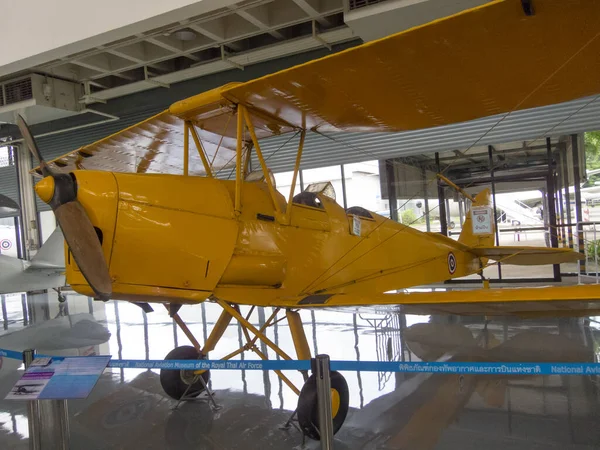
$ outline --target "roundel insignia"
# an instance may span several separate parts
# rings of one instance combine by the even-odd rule
[[[8,250],[12,247],[12,243],[11,241],[7,239],[2,239],[4,240],[0,240],[0,249],[3,250]]]
[[[448,263],[448,269],[450,274],[454,274],[456,270],[457,264],[455,255],[451,252],[448,255],[447,261]]]

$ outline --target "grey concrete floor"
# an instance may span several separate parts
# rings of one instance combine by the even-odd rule
[[[483,376],[413,375],[367,372],[345,372],[350,391],[350,412],[335,441],[335,449],[600,449],[598,377],[554,376],[497,379]],[[157,370],[107,369],[89,398],[69,402],[72,449],[318,449],[319,443],[308,440],[303,446],[299,431],[279,429],[296,408],[297,396],[272,373],[253,371],[213,371],[211,385],[221,409],[213,411],[206,400],[185,403],[175,410],[175,401],[163,394]],[[302,316],[312,353],[328,353],[333,360],[434,360],[442,356],[464,361],[475,354],[518,361],[594,361],[597,353],[595,321],[546,319],[542,321],[494,319],[484,327],[484,320],[401,315],[397,310],[355,310],[302,311]],[[139,307],[123,302],[96,302],[71,294],[62,309],[51,294],[5,297],[6,317],[0,325],[0,348],[19,350],[33,346],[40,352],[58,355],[109,354],[122,359],[162,359],[174,346],[189,344],[183,333],[174,327],[172,319],[160,307],[146,316]],[[28,422],[25,401],[0,401],[0,448],[14,449],[28,448]],[[220,312],[215,304],[182,307],[181,316],[202,343]],[[0,400],[5,396],[23,371],[18,361],[3,359],[0,369]],[[242,332],[232,323],[210,358],[215,359],[238,347]],[[282,322],[267,335],[292,355],[293,347],[286,323]],[[288,375],[299,387],[302,383],[301,374],[292,371]],[[258,324],[271,310],[253,314],[253,323]],[[258,359],[255,355],[246,354],[245,359]],[[262,348],[273,359],[273,351]]]

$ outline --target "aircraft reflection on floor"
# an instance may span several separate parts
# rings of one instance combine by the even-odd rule
[[[453,448],[544,448],[591,449],[600,445],[600,430],[596,426],[599,410],[596,377],[564,376],[514,378],[483,376],[363,373],[345,373],[354,395],[346,425],[336,436],[336,448],[416,449],[421,450]],[[246,371],[216,371],[211,381],[222,409],[214,413],[204,401],[186,403],[173,412],[174,401],[164,395],[155,371],[126,369],[107,371],[88,400],[69,403],[73,448],[89,448],[89,442],[103,443],[96,448],[237,448],[300,448],[301,436],[296,430],[283,431],[279,429],[295,407],[296,400],[270,372]],[[438,359],[520,361],[528,360],[595,361],[596,335],[595,322],[571,321],[495,321],[485,324],[484,320],[405,316],[391,310],[366,309],[357,311],[303,311],[312,352],[330,353],[332,359],[413,361]],[[89,303],[85,297],[68,295],[68,311],[43,296],[28,296],[26,308],[34,325],[0,337],[0,348],[21,333],[23,345],[35,345],[65,334],[52,332],[53,324],[74,322],[75,332],[63,339],[63,346],[93,346],[96,352],[129,359],[161,359],[173,347],[187,342],[166,313],[158,309],[147,316],[139,307],[123,303]],[[18,423],[26,414],[24,403],[0,401],[0,419],[5,418],[0,434],[0,448],[17,448],[14,438],[28,433]],[[205,335],[220,311],[208,303],[200,308],[182,308],[181,313],[197,336]],[[230,325],[214,356],[240,345],[242,338],[239,327]],[[91,317],[105,331],[106,343],[88,341],[95,336],[101,340],[102,329],[90,327],[91,336],[78,334],[76,324]],[[20,373],[3,365],[0,374],[0,399],[4,396]],[[6,305],[10,331],[21,324],[19,296]],[[284,349],[293,346],[288,333],[277,325],[270,330],[269,337]],[[266,319],[262,311],[255,320],[259,324]],[[319,442],[310,442],[306,448],[319,448]],[[292,379],[301,375],[290,372]]]

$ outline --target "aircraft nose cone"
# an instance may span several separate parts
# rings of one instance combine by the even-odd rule
[[[52,176],[45,177],[35,185],[35,189],[37,194],[40,198],[40,199],[46,203],[49,203],[53,197],[55,188],[55,184],[54,180]]]

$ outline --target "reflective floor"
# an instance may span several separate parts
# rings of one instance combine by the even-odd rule
[[[350,391],[350,412],[335,441],[335,449],[600,449],[598,378],[594,376],[549,376],[509,377],[345,372]],[[297,429],[281,430],[298,402],[295,394],[272,373],[253,371],[213,371],[211,385],[221,409],[214,412],[206,401],[186,402],[174,411],[175,402],[162,392],[157,371],[127,369],[106,371],[88,399],[69,402],[72,449],[237,449],[320,449],[318,442],[303,440]],[[301,312],[312,353],[328,353],[333,360],[390,361],[446,360],[511,361],[595,361],[600,327],[593,319],[498,320],[462,319],[449,317],[405,316],[394,310],[305,311]],[[53,295],[42,294],[28,296],[14,295],[4,297],[0,327],[0,348],[19,350],[32,346],[40,352],[57,355],[109,354],[122,359],[162,359],[173,347],[189,343],[162,308],[146,315],[138,306],[113,301],[105,304],[72,294],[61,306]],[[27,402],[0,400],[0,448],[28,448]],[[221,311],[213,304],[183,307],[180,314],[200,341],[204,340]],[[23,371],[18,361],[4,358],[0,367],[0,399],[4,397]],[[210,358],[214,359],[240,347],[243,333],[232,324]],[[294,351],[286,322],[269,329],[268,336],[291,355]],[[271,311],[260,311],[253,316],[253,324],[260,324]],[[302,375],[291,371],[288,376],[300,387]],[[262,351],[274,358],[273,351],[263,346]],[[257,359],[255,355],[245,354],[246,359]]]

